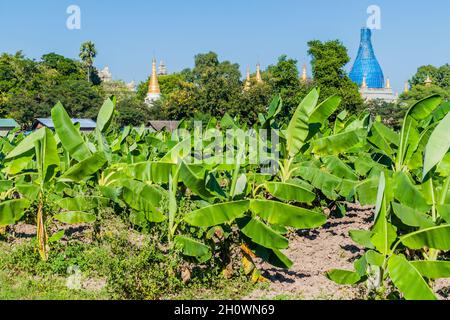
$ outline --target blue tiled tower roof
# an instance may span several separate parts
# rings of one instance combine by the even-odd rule
[[[385,85],[383,72],[376,58],[373,48],[371,40],[371,30],[367,28],[363,28],[361,31],[361,41],[358,54],[351,71],[349,76],[353,82],[357,83],[360,87],[363,82],[363,78],[366,77],[366,83],[368,88],[384,88]]]

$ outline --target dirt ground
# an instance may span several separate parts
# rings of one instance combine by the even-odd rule
[[[349,230],[370,229],[373,217],[373,210],[369,207],[362,207],[355,205],[349,205],[349,210],[344,218],[330,217],[326,225],[322,228],[314,230],[297,232],[290,240],[290,248],[284,252],[294,263],[293,267],[288,271],[282,270],[263,263],[259,266],[263,271],[263,275],[272,282],[267,289],[254,291],[247,299],[272,299],[276,298],[316,300],[321,299],[355,299],[362,298],[361,289],[348,286],[342,286],[335,284],[326,278],[325,272],[335,268],[353,270],[353,262],[364,253],[348,236]]]
[[[295,263],[289,271],[275,268],[263,262],[258,267],[263,271],[263,275],[271,281],[269,287],[253,291],[246,299],[250,300],[263,299],[293,299],[316,300],[324,299],[329,300],[343,300],[366,299],[364,286],[355,287],[338,285],[327,279],[325,273],[332,269],[354,270],[353,262],[364,253],[360,247],[356,246],[349,236],[349,231],[354,230],[370,229],[373,223],[373,208],[360,206],[355,204],[349,204],[347,214],[344,218],[330,217],[326,225],[322,228],[310,231],[298,231],[291,239],[290,248],[284,252]],[[440,279],[435,282],[434,289],[439,299],[450,299],[450,279]]]
[[[338,217],[330,216],[327,223],[321,228],[305,231],[298,231],[290,236],[290,248],[284,252],[294,263],[290,270],[282,270],[261,262],[257,267],[262,271],[262,275],[270,281],[264,288],[255,290],[244,299],[248,300],[267,299],[343,300],[366,299],[364,285],[357,287],[337,285],[326,278],[325,273],[332,269],[354,270],[353,262],[365,252],[353,242],[349,236],[349,231],[354,230],[370,229],[373,222],[373,207],[362,207],[356,204],[348,204],[348,211],[345,217]],[[25,241],[35,236],[35,227],[27,224],[18,224],[9,231],[14,235],[15,240],[13,243]],[[434,289],[440,299],[450,299],[450,279],[442,279],[435,282]],[[84,238],[85,233],[91,231],[87,226],[82,225],[74,227],[62,227],[71,238]]]

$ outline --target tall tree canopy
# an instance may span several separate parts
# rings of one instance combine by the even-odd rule
[[[402,105],[410,105],[431,95],[436,94],[440,95],[445,101],[450,99],[450,64],[445,64],[444,66],[438,67],[431,65],[425,65],[418,68],[416,72],[409,81],[411,87],[410,91],[401,95],[399,101]],[[425,82],[429,76],[432,82],[430,85],[426,85]]]
[[[51,109],[58,101],[62,102],[72,117],[94,117],[103,98],[101,87],[93,85],[86,80],[82,63],[51,52],[43,56],[39,62],[27,58],[20,52],[13,55],[3,53],[0,57],[0,117],[12,117],[25,127],[30,127],[34,119],[38,117],[49,117]]]
[[[351,111],[355,111],[361,108],[363,104],[363,100],[359,92],[359,88],[348,76],[344,68],[346,64],[350,61],[346,47],[338,40],[323,42],[316,40],[308,42],[309,49],[308,52],[312,59],[312,65],[315,84],[320,88],[322,97],[327,97],[335,94],[342,97],[342,101],[341,108]]]
[[[92,72],[93,68],[94,60],[97,55],[97,51],[94,43],[90,41],[88,41],[81,44],[79,57],[83,62],[86,68],[87,72],[87,80],[92,83]]]

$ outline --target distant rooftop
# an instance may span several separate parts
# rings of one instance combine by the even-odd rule
[[[177,129],[180,122],[178,121],[165,121],[153,120],[149,122],[150,127],[157,131],[161,131],[164,129],[165,129],[170,132],[171,132]]]
[[[14,128],[19,127],[19,124],[13,119],[1,119],[0,117],[0,127],[5,128]]]
[[[73,118],[71,120],[73,124],[78,123],[80,124],[80,129],[95,129],[96,127],[96,122],[90,119],[83,119]],[[54,124],[52,119],[50,118],[37,118],[34,127],[35,127],[39,124],[52,129],[54,128]]]

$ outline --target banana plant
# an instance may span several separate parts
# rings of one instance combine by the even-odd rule
[[[434,129],[429,138],[425,149],[423,175],[426,183],[421,186],[416,186],[411,176],[405,171],[381,172],[376,205],[374,226],[371,231],[356,230],[350,232],[350,236],[358,244],[366,248],[367,252],[355,262],[355,271],[339,270],[332,270],[326,274],[333,281],[340,284],[353,285],[358,283],[367,282],[369,288],[375,290],[381,297],[386,297],[386,284],[389,279],[401,293],[405,299],[432,300],[437,299],[430,286],[433,280],[450,277],[450,262],[439,260],[440,251],[450,251],[450,207],[448,199],[450,180],[450,176],[436,177],[436,170],[443,161],[450,148],[450,134],[446,128],[450,117],[448,113]],[[417,256],[423,257],[418,261]],[[440,186],[439,181],[443,182]]]
[[[355,263],[355,271],[339,270],[332,270],[326,274],[330,279],[339,284],[352,285],[363,282],[369,282],[369,288],[374,289],[382,296],[386,295],[386,285],[388,278],[406,299],[436,299],[429,285],[431,280],[450,277],[450,262],[439,261],[434,257],[427,256],[438,250],[450,251],[450,225],[447,221],[441,224],[436,224],[428,216],[394,201],[390,202],[389,180],[382,174],[380,180],[380,185],[374,226],[371,231],[351,231],[351,238],[360,245],[364,246],[368,251],[359,259]],[[413,232],[401,233],[399,228],[394,224],[395,218],[401,219],[403,224],[414,228]],[[425,260],[413,260],[414,255],[403,248],[421,251]]]
[[[92,213],[86,212],[95,209],[101,204],[106,204],[106,199],[99,197],[82,197],[64,198],[64,194],[70,184],[73,190],[81,183],[95,174],[104,166],[107,160],[104,152],[93,152],[69,117],[63,106],[59,102],[52,110],[52,118],[54,122],[56,134],[47,128],[42,128],[26,137],[8,153],[5,159],[5,167],[3,171],[12,182],[12,190],[19,195],[19,199],[15,199],[4,201],[0,204],[0,222],[1,226],[13,224],[20,220],[26,211],[36,210],[35,214],[37,227],[37,239],[40,256],[44,260],[48,260],[49,244],[49,238],[46,226],[50,218],[68,224],[89,223],[95,221],[96,217]],[[100,124],[104,129],[106,125],[100,116]],[[53,214],[54,209],[57,213]]]

